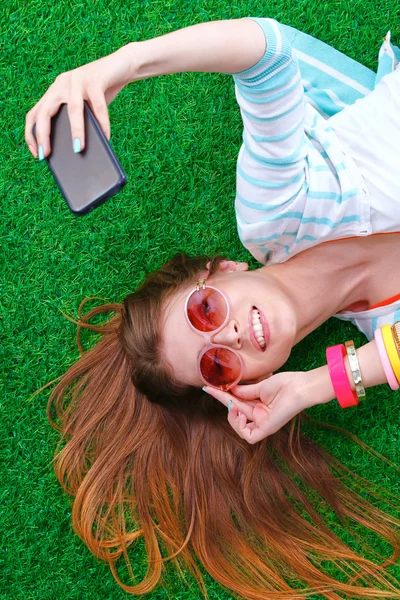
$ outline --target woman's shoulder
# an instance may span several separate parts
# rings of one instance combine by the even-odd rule
[[[400,293],[366,309],[368,310],[353,311],[349,310],[340,312],[332,316],[341,320],[350,322],[358,328],[361,332],[365,334],[368,340],[372,340],[376,329],[380,328],[387,324],[391,325],[400,320]]]

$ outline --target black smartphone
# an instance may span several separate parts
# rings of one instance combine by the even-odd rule
[[[52,117],[50,138],[51,142],[51,154],[45,159],[56,182],[71,211],[76,215],[84,215],[98,206],[119,192],[127,182],[126,176],[118,160],[87,102],[85,101],[84,106],[85,149],[79,153],[74,154],[67,104],[62,104],[58,113]],[[36,129],[34,125],[33,132],[36,138]]]

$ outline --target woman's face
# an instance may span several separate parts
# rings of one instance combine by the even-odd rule
[[[242,383],[254,382],[264,378],[283,365],[286,361],[294,344],[297,330],[295,309],[278,280],[268,274],[268,267],[249,271],[246,263],[234,263],[230,261],[223,261],[218,272],[207,278],[206,283],[215,287],[224,293],[228,300],[230,311],[229,319],[224,328],[211,338],[211,342],[225,345],[234,349],[241,355],[244,365]],[[166,359],[173,371],[175,378],[183,384],[201,387],[204,385],[199,375],[197,363],[199,355],[206,343],[203,336],[196,333],[189,325],[186,319],[184,309],[187,296],[196,287],[192,283],[174,294],[165,304],[162,328],[162,350]],[[264,349],[256,342],[250,316],[255,307],[259,311],[268,331]],[[205,272],[199,279],[206,277],[209,272]]]

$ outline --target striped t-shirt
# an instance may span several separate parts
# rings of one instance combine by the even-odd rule
[[[334,131],[316,109],[306,100],[297,61],[282,26],[274,19],[254,18],[264,31],[267,43],[265,54],[253,67],[234,75],[236,98],[240,108],[244,126],[243,139],[237,162],[237,185],[235,205],[239,235],[242,242],[260,263],[270,264],[284,262],[292,256],[319,243],[351,236],[369,235],[371,230],[369,197],[363,179],[352,158],[344,153]]]

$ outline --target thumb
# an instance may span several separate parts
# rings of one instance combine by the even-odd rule
[[[235,396],[244,400],[252,400],[260,397],[260,392],[261,382],[247,385],[239,385],[233,388],[232,391]]]

